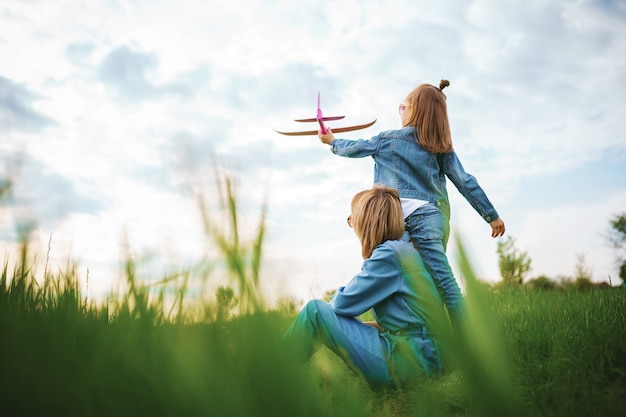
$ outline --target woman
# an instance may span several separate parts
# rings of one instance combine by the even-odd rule
[[[353,197],[348,223],[354,230],[361,243],[364,261],[360,272],[346,285],[339,288],[328,303],[320,300],[309,301],[282,338],[304,363],[323,344],[341,357],[348,366],[375,388],[402,387],[423,376],[440,373],[442,367],[439,350],[434,337],[441,328],[445,312],[442,301],[431,276],[427,271],[418,253],[408,239],[401,240],[404,233],[404,223],[399,195],[395,189],[377,186],[360,192]],[[376,321],[368,324],[355,318],[371,308]]]

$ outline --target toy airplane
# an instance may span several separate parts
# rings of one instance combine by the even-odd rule
[[[341,120],[346,116],[336,116],[324,117],[320,107],[320,94],[318,91],[318,101],[317,114],[315,118],[297,119],[294,121],[299,122],[315,122],[319,123],[320,131],[324,134],[328,132],[328,130],[323,121]],[[352,131],[366,128],[372,126],[376,122],[376,118],[374,121],[364,124],[344,127],[332,128],[333,133]],[[310,130],[308,131],[299,131],[293,132],[275,131],[278,133],[289,136],[312,135],[317,135],[319,130]]]

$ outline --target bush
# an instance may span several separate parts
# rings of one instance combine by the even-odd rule
[[[524,285],[531,290],[552,290],[557,287],[557,283],[552,280],[546,276],[542,275],[529,281]]]

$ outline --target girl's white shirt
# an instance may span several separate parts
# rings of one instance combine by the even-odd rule
[[[406,198],[400,198],[404,220],[415,210],[428,202],[423,200]]]

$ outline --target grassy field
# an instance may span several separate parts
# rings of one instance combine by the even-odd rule
[[[297,366],[276,345],[297,312],[267,305],[257,294],[264,228],[263,217],[252,243],[241,242],[237,230],[236,206],[227,180],[222,202],[230,219],[231,231],[224,231],[204,213],[205,230],[223,256],[222,263],[229,272],[238,309],[230,312],[229,291],[222,291],[217,298],[194,299],[189,295],[190,271],[168,278],[161,287],[148,286],[137,277],[132,259],[126,259],[125,289],[102,304],[85,299],[75,266],[61,272],[37,271],[26,240],[14,268],[6,260],[0,276],[0,408],[5,416],[42,415],[83,416],[398,416],[614,416],[626,414],[626,292],[622,289],[553,290],[546,291],[517,288],[493,289],[475,279],[468,261],[461,258],[462,275],[467,289],[468,314],[465,334],[451,336],[446,347],[447,373],[402,390],[372,391],[328,350],[320,350],[306,366]]]
[[[292,416],[431,416],[518,415],[559,416],[624,415],[626,408],[626,293],[620,289],[593,289],[585,291],[532,291],[521,288],[508,288],[495,291],[476,281],[467,289],[471,318],[466,346],[452,350],[451,369],[444,375],[400,391],[373,392],[328,351],[321,350],[307,367],[295,367],[275,345],[294,316],[264,307],[226,320],[192,317],[182,309],[174,316],[167,312],[162,297],[135,283],[116,303],[101,307],[83,300],[75,271],[48,277],[42,285],[35,280],[35,271],[21,266],[9,271],[5,265],[0,282],[0,397],[4,415],[125,416],[147,415]]]

